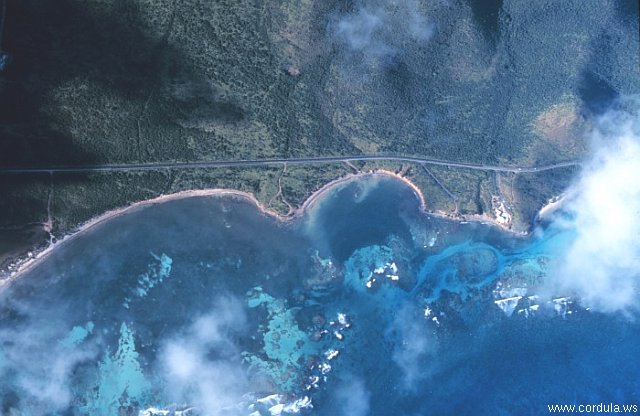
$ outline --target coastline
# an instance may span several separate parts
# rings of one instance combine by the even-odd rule
[[[568,193],[564,193],[550,200],[549,200],[547,204],[542,207],[537,214],[535,218],[535,222],[539,222],[543,221],[547,219],[551,216],[559,209],[569,200],[571,195]]]
[[[265,206],[251,193],[238,190],[218,188],[195,190],[187,190],[133,203],[127,206],[108,211],[87,221],[55,242],[50,243],[44,248],[30,257],[18,259],[13,263],[15,270],[10,272],[4,277],[0,277],[0,291],[15,280],[44,261],[53,251],[79,236],[99,225],[123,215],[137,211],[146,207],[171,201],[194,197],[220,196],[224,197],[228,196],[245,199],[254,205],[263,214],[280,222],[289,222],[301,217],[325,194],[336,187],[364,177],[380,175],[394,178],[402,182],[413,190],[420,203],[420,211],[425,214],[453,221],[474,221],[489,225],[496,226],[505,231],[518,235],[524,235],[508,228],[487,216],[480,217],[472,216],[453,217],[445,212],[435,211],[437,212],[427,211],[425,197],[419,187],[405,177],[398,173],[383,169],[378,169],[365,172],[351,173],[328,182],[314,192],[298,207],[290,215],[282,215]],[[536,218],[547,214],[552,208],[553,204],[559,204],[563,197],[544,206]]]
[[[351,173],[331,181],[327,183],[313,193],[305,200],[301,206],[294,211],[293,218],[303,215],[321,196],[332,188],[367,176],[373,176],[378,175],[392,177],[403,182],[413,190],[420,203],[420,208],[422,212],[427,213],[426,208],[426,201],[422,192],[415,184],[405,177],[395,172],[383,169],[379,169],[365,172]]]
[[[218,196],[225,196],[238,197],[249,200],[252,203],[263,213],[280,221],[284,221],[288,218],[266,208],[256,199],[254,195],[247,192],[236,190],[217,188],[181,191],[176,193],[158,196],[158,197],[133,203],[127,206],[108,211],[87,221],[55,242],[50,243],[42,250],[30,257],[17,260],[18,265],[16,270],[12,272],[6,277],[0,280],[0,290],[22,275],[35,267],[43,261],[56,249],[63,246],[72,240],[99,225],[123,215],[135,212],[146,207],[171,201],[195,197]]]

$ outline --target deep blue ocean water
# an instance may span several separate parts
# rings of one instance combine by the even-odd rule
[[[283,414],[348,415],[506,415],[547,414],[550,404],[640,404],[640,325],[629,316],[596,313],[581,307],[578,300],[560,292],[544,298],[535,290],[553,275],[554,262],[575,235],[552,224],[528,238],[515,237],[488,225],[447,221],[421,213],[413,190],[393,178],[370,176],[335,188],[316,202],[301,219],[284,224],[259,212],[250,202],[226,197],[195,197],[142,208],[99,225],[55,250],[47,259],[0,293],[0,414],[183,415],[254,415]]]

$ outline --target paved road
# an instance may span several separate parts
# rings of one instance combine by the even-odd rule
[[[571,161],[549,165],[526,167],[497,166],[450,162],[440,160],[406,156],[374,155],[357,155],[355,156],[337,156],[302,158],[261,159],[251,160],[225,161],[179,162],[89,165],[64,167],[0,168],[0,174],[57,173],[79,173],[102,172],[135,171],[142,171],[168,169],[181,169],[264,166],[288,164],[293,165],[318,164],[353,161],[388,161],[411,162],[426,165],[433,165],[489,171],[523,173],[537,172],[566,167],[580,165],[578,161]],[[5,0],[0,0],[0,54],[1,50],[3,26],[6,10]]]
[[[487,171],[522,173],[540,172],[555,169],[580,165],[579,161],[570,161],[549,165],[522,167],[500,166],[461,163],[407,156],[369,155],[356,155],[354,156],[337,156],[297,158],[260,159],[250,160],[181,162],[145,163],[117,164],[90,165],[62,167],[0,168],[0,174],[67,173],[117,172],[130,171],[139,171],[208,168],[241,167],[251,167],[280,165],[284,164],[293,165],[321,164],[352,161],[388,161],[409,162],[428,165],[433,165]]]

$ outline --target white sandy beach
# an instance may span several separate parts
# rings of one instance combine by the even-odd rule
[[[480,221],[497,226],[507,231],[512,231],[489,216],[469,216],[458,218],[454,218],[443,212],[427,212],[425,198],[422,192],[415,184],[405,177],[392,171],[380,169],[373,171],[349,174],[329,182],[311,194],[300,207],[296,209],[289,215],[282,215],[266,207],[251,193],[235,190],[215,188],[211,189],[193,190],[184,191],[134,203],[128,206],[106,212],[86,222],[73,231],[30,258],[21,260],[16,270],[7,278],[0,281],[0,288],[15,280],[45,260],[53,251],[98,225],[125,214],[131,213],[146,207],[170,201],[193,197],[220,196],[238,197],[250,201],[264,214],[282,222],[289,221],[300,217],[326,193],[340,185],[345,184],[363,177],[379,175],[391,177],[401,181],[413,190],[420,203],[420,210],[426,214],[457,221]],[[549,204],[541,209],[539,216],[545,214],[562,200]]]

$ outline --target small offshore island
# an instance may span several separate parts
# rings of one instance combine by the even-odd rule
[[[36,414],[227,415],[353,414],[500,413],[533,414],[552,400],[634,403],[640,384],[640,364],[626,359],[640,354],[639,324],[618,317],[590,312],[564,293],[539,293],[557,256],[573,237],[572,231],[550,223],[526,238],[477,222],[458,222],[423,213],[423,198],[404,182],[388,174],[370,174],[346,179],[325,189],[288,221],[271,214],[245,195],[227,191],[189,197],[169,196],[161,203],[143,204],[98,222],[60,244],[0,292],[0,373],[7,382],[0,386],[0,401],[4,413]],[[624,360],[623,378],[607,369]]]

